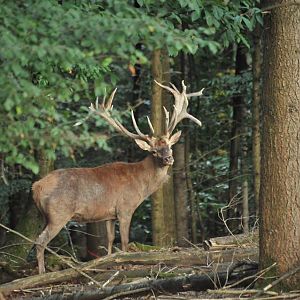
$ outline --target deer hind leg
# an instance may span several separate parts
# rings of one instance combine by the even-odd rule
[[[106,223],[107,236],[108,242],[108,254],[109,256],[112,252],[112,248],[115,237],[115,220],[107,220]]]
[[[48,244],[60,231],[65,225],[68,221],[70,219],[67,219],[62,222],[53,223],[53,222],[49,223],[45,228],[41,234],[39,236],[36,241],[37,258],[38,264],[39,274],[45,273],[45,269],[44,256],[45,248]]]

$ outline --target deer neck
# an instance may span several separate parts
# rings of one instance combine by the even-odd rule
[[[143,196],[147,197],[160,188],[164,182],[166,182],[169,177],[168,172],[169,166],[167,166],[163,165],[160,161],[153,156],[149,155],[141,162],[143,165],[143,169],[146,175],[142,177],[145,181],[145,195]]]

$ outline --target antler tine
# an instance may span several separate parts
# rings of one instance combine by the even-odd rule
[[[204,89],[203,87],[200,91],[192,93],[190,93],[186,95],[188,98],[196,96],[202,96],[203,94]]]
[[[158,82],[159,81],[154,80],[154,82],[162,88],[166,89],[167,90],[173,94],[175,97],[175,95],[176,89],[174,93],[174,90],[173,89]]]
[[[171,134],[175,128],[178,122],[177,121],[178,115],[178,111],[175,105],[173,105],[174,110],[172,116],[169,127],[168,128],[168,134],[171,135]]]
[[[115,94],[117,90],[117,88],[115,88],[113,92],[111,94],[108,100],[104,105],[105,109],[112,109],[112,104]]]
[[[142,137],[137,134],[132,133],[123,126],[118,120],[114,120],[119,129],[119,130],[114,126],[115,129],[120,132],[129,137],[133,139],[142,139],[140,138]]]
[[[165,133],[166,137],[168,135],[169,121],[169,112],[165,107],[164,105],[163,107],[166,119],[165,120]]]
[[[179,90],[177,88],[174,84],[170,82],[171,83],[169,83],[176,92],[180,94]]]
[[[182,94],[186,94],[186,86],[184,82],[184,80],[182,80],[181,84],[182,82]]]
[[[153,136],[155,133],[155,132],[152,124],[148,116],[146,117],[147,119],[147,121],[152,134]]]
[[[187,118],[194,122],[200,126],[202,126],[202,122],[193,116],[187,113],[185,116],[185,118]]]
[[[97,95],[96,99],[95,104],[96,109],[98,109],[99,105],[99,98]]]
[[[148,140],[147,139],[147,135],[143,134],[138,127],[133,111],[132,109],[131,111],[131,115],[133,124],[136,131],[140,137],[140,138]]]

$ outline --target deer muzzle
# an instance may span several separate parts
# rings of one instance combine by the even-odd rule
[[[166,165],[173,165],[174,161],[174,160],[173,156],[167,156],[169,157],[164,157],[163,160],[163,164]]]

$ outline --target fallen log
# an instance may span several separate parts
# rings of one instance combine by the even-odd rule
[[[84,299],[89,300],[104,299],[108,300],[133,295],[139,295],[153,293],[157,295],[159,294],[174,293],[190,291],[204,291],[208,289],[214,289],[222,287],[225,283],[229,283],[254,275],[258,269],[257,265],[250,265],[246,269],[236,272],[232,271],[231,273],[225,272],[211,272],[204,274],[192,274],[165,279],[159,279],[145,280],[141,282],[118,285],[110,287],[88,291],[82,291],[70,294],[59,294],[42,297],[31,298],[37,300],[65,300],[78,299],[76,300]]]
[[[258,231],[254,231],[248,234],[240,234],[221,237],[210,238],[210,239],[204,241],[203,246],[205,250],[219,250],[232,248],[241,247],[254,247],[258,245]]]
[[[83,276],[77,271],[93,274],[95,269],[107,269],[124,265],[154,265],[162,263],[168,266],[176,266],[180,267],[189,266],[205,266],[224,263],[233,263],[237,261],[249,259],[247,260],[258,261],[258,248],[236,248],[222,251],[205,251],[201,249],[184,249],[180,251],[173,252],[170,250],[147,252],[125,253],[117,253],[90,261],[77,266],[78,270],[70,268],[61,271],[51,272],[45,274],[30,276],[26,278],[19,279],[0,285],[0,293],[8,293],[12,291],[17,290],[68,281]]]

